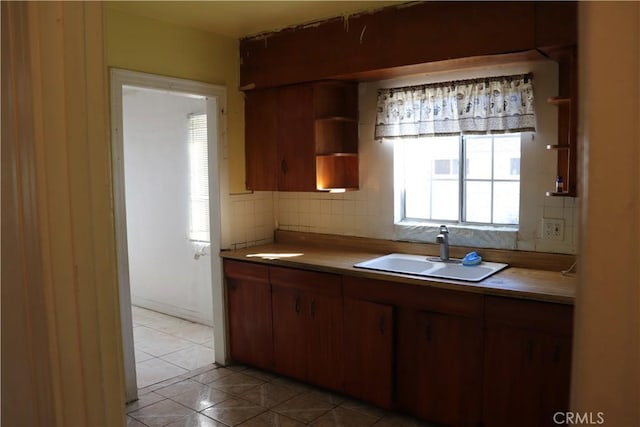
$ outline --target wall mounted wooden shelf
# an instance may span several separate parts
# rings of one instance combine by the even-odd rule
[[[546,196],[551,197],[575,197],[575,195],[572,195],[568,192],[546,192]]]
[[[558,96],[554,97],[551,97],[547,99],[547,103],[554,105],[569,104],[571,103],[571,99],[566,97],[563,97]]]
[[[547,192],[546,196],[561,197],[577,197],[577,161],[578,151],[577,126],[577,109],[578,105],[577,96],[577,71],[576,46],[550,50],[547,55],[559,64],[559,95],[547,99],[548,103],[557,107],[558,127],[557,144],[550,144],[546,146],[547,150],[557,150],[557,176],[562,177],[565,191],[561,192]]]

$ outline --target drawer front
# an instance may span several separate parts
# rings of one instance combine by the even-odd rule
[[[359,277],[345,276],[343,280],[345,297],[348,297],[390,304],[402,307],[407,307],[419,310],[430,311],[476,318],[482,317],[483,311],[483,299],[482,295],[465,292],[432,288],[428,286],[419,286]]]
[[[485,296],[485,317],[487,325],[492,325],[499,324],[550,332],[566,334],[571,334],[573,329],[573,306],[566,305],[562,304],[522,300],[512,298]]]
[[[269,267],[270,282],[274,285],[312,291],[318,293],[335,296],[342,296],[342,279],[340,275],[287,268],[277,267]]]
[[[269,283],[269,266],[248,262],[244,262],[232,260],[224,260],[224,275],[229,278],[254,281],[259,282]]]

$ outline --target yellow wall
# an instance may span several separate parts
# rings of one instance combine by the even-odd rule
[[[229,188],[231,193],[245,192],[244,145],[244,107],[242,94],[239,90],[239,51],[238,40],[126,13],[106,6],[107,66],[173,77],[189,79],[227,87],[227,140],[229,148]]]

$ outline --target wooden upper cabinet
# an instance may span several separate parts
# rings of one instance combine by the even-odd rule
[[[277,123],[279,172],[278,177],[278,191],[312,191],[316,190],[314,160],[315,160],[313,96],[313,86],[304,84],[300,85],[277,88]]]
[[[245,138],[246,184],[248,190],[287,191],[315,191],[319,188],[346,188],[353,189],[358,187],[357,83],[331,81],[302,84],[247,92],[245,103]]]
[[[245,102],[245,151],[246,173],[246,186],[248,190],[258,191],[263,190],[268,191],[277,189],[278,183],[278,170],[276,166],[278,159],[277,110],[276,89],[266,89],[247,92]]]
[[[540,1],[534,3],[535,11],[535,41],[536,47],[543,50],[547,48],[559,46],[573,46],[577,44],[577,1]]]
[[[330,79],[336,76],[356,76],[383,70],[451,59],[526,51],[535,48],[534,39],[535,14],[533,2],[519,1],[484,2],[437,1],[433,2],[415,2],[409,7],[403,5],[343,18],[330,19],[315,25],[270,34],[268,45],[261,37],[247,38],[240,41],[241,64],[240,69],[241,86],[252,84],[259,88]]]

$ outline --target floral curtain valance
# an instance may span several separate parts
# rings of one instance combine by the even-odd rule
[[[465,80],[389,89],[380,89],[378,93],[377,116],[375,130],[375,139],[411,136],[421,136],[471,134],[482,134],[535,131],[535,117],[533,87],[533,74],[495,77],[483,79]]]

